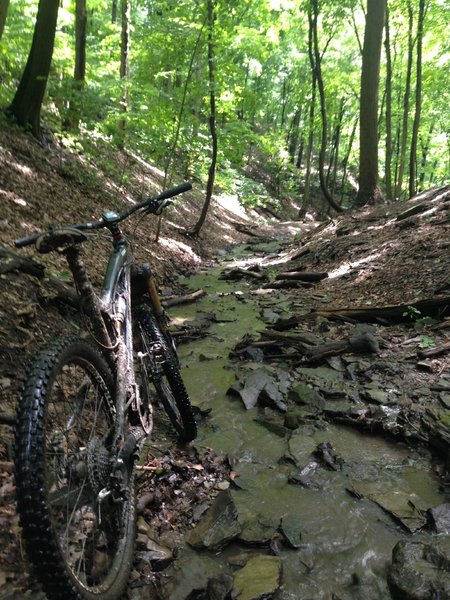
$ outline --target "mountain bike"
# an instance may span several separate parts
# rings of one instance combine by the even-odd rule
[[[134,205],[121,214],[106,210],[99,221],[55,228],[16,240],[16,248],[34,244],[39,253],[61,252],[67,260],[87,322],[91,340],[71,335],[53,339],[37,355],[28,372],[18,404],[15,440],[15,462],[17,505],[28,556],[48,598],[60,600],[112,600],[121,598],[126,588],[134,553],[136,512],[135,505],[135,464],[144,441],[152,431],[154,402],[157,398],[165,409],[181,441],[188,442],[196,437],[196,424],[189,398],[181,377],[176,353],[151,267],[147,264],[139,268],[134,265],[131,242],[120,229],[120,223],[135,213],[159,215],[171,202],[170,198],[192,188],[187,182]],[[81,257],[83,244],[98,230],[107,229],[113,242],[101,292],[97,296]]]

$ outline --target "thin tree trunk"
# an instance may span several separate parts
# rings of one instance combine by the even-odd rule
[[[59,0],[40,0],[31,48],[26,65],[15,96],[7,111],[21,127],[29,127],[34,136],[40,139],[42,135],[40,121],[41,108],[47,84],[53,52],[59,4]]]
[[[129,84],[130,68],[129,60],[130,54],[130,23],[131,17],[130,0],[121,0],[121,45],[120,76],[122,84],[121,111],[125,115],[128,111],[129,105],[129,92],[128,88]],[[119,122],[119,147],[123,147],[125,143],[126,124],[126,120],[123,116]]]
[[[199,32],[192,52],[183,91],[183,95],[177,120],[177,126],[173,142],[168,155],[165,166],[164,173],[163,190],[165,189],[167,182],[169,167],[177,146],[178,142],[182,119],[187,95],[188,85],[190,81],[193,69],[194,62],[203,32],[206,21],[205,19]]]
[[[391,162],[392,162],[392,63],[390,39],[389,8],[387,4],[386,9],[385,36],[386,72],[386,81],[385,85],[386,99],[386,111],[385,115],[386,123],[385,160],[385,177],[386,197],[390,202],[393,198]]]
[[[429,149],[432,136],[434,129],[435,123],[433,120],[430,125],[428,136],[426,141],[422,144],[421,153],[421,170],[419,180],[419,187],[420,187],[419,191],[422,191],[424,187],[425,177],[425,169],[427,162]]]
[[[382,40],[385,14],[386,0],[367,0],[367,9],[361,74],[360,109],[360,144],[359,175],[357,201],[359,205],[372,204],[382,201],[383,197],[378,183],[378,102],[379,80]]]
[[[177,126],[173,142],[166,160],[164,172],[163,189],[164,191],[166,188],[170,164],[175,153],[178,142],[187,94],[188,87],[191,77],[193,69],[194,59],[196,55],[206,20],[203,23],[198,35],[191,57],[183,91],[182,99],[178,115]],[[162,216],[160,213],[158,220],[155,238],[155,242],[158,242],[161,228]]]
[[[209,123],[212,142],[212,152],[211,163],[209,168],[205,199],[201,214],[191,233],[194,235],[198,235],[205,221],[209,208],[213,192],[216,168],[218,149],[218,142],[216,126],[216,104],[215,87],[216,83],[215,70],[214,33],[215,4],[215,0],[207,0],[208,28],[208,66],[209,82],[210,112]]]
[[[417,172],[417,146],[419,129],[420,125],[422,96],[422,52],[423,30],[426,9],[425,8],[425,0],[419,0],[419,10],[417,32],[416,78],[415,111],[412,130],[412,134],[410,150],[409,169],[409,196],[412,197],[416,194],[417,182],[416,184]]]
[[[311,75],[312,79],[311,86],[311,96],[309,109],[308,138],[306,153],[306,163],[304,189],[301,208],[299,212],[299,219],[305,216],[309,203],[310,198],[311,164],[312,154],[314,139],[314,125],[317,82],[316,72],[314,66],[313,37],[313,20],[311,10],[309,7],[308,14],[309,27],[308,32],[308,52],[311,68]]]
[[[312,0],[313,10],[313,38],[314,60],[314,67],[316,72],[317,82],[319,92],[322,126],[321,145],[319,155],[319,179],[322,192],[329,205],[337,212],[342,212],[342,208],[334,199],[329,192],[325,180],[325,158],[327,143],[327,126],[328,128],[327,118],[325,92],[321,69],[321,57],[319,52],[317,28],[318,12],[318,0]]]
[[[81,111],[81,97],[84,89],[86,68],[86,35],[87,23],[86,0],[76,0],[75,27],[75,56],[74,79],[72,89],[72,96],[69,102],[68,113],[64,125],[65,129],[70,130],[78,130]]]
[[[6,21],[7,13],[9,5],[10,0],[0,0],[0,40],[1,40],[3,33]]]
[[[413,12],[410,1],[408,4],[408,52],[406,78],[403,102],[403,117],[401,133],[401,138],[399,152],[399,158],[395,194],[395,198],[398,199],[401,197],[403,184],[403,177],[406,159],[406,150],[408,130],[408,119],[411,84],[411,80],[413,53],[414,42],[412,33],[413,21]]]
[[[117,19],[117,4],[118,0],[112,0],[111,9],[111,21],[112,23],[116,23]]]
[[[344,194],[345,185],[347,177],[347,168],[351,151],[353,146],[354,139],[356,134],[356,129],[359,121],[356,119],[353,126],[350,137],[348,146],[347,151],[344,158],[342,168],[341,191],[341,204],[343,204]]]
[[[290,161],[293,165],[295,163],[297,147],[298,147],[299,129],[299,125],[301,117],[301,109],[297,109],[292,120],[290,131],[288,138],[288,152],[290,157]]]
[[[338,120],[334,131],[332,143],[332,149],[327,176],[327,185],[330,190],[330,193],[334,196],[339,158],[340,135],[344,115],[345,105],[344,99],[342,99],[338,115]]]

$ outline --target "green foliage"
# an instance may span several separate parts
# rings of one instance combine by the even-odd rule
[[[402,314],[402,316],[407,317],[410,321],[415,321],[421,317],[421,314],[420,310],[415,307],[411,305],[408,305],[406,309]]]
[[[69,0],[60,7],[52,68],[42,115],[54,131],[64,131],[71,98],[81,101],[81,128],[120,145],[124,140],[126,145],[162,166],[168,162],[181,116],[175,159],[188,176],[205,180],[211,156],[207,49],[206,3],[193,3],[187,0],[132,0],[131,75],[127,82],[119,78],[121,38],[120,14],[115,24],[111,22],[111,4],[106,0],[92,0],[88,6],[86,81],[82,93],[73,88],[75,40],[75,0]],[[216,19],[214,27],[217,121],[219,148],[217,185],[250,205],[265,205],[274,194],[280,201],[301,197],[305,174],[305,147],[311,134],[313,180],[316,172],[321,126],[317,95],[311,133],[309,119],[312,97],[312,79],[308,53],[308,0],[216,0]],[[318,32],[329,124],[326,160],[330,163],[329,177],[339,189],[344,154],[348,152],[347,174],[358,172],[358,138],[350,148],[352,132],[359,111],[360,51],[364,30],[364,12],[360,2],[354,0],[332,3],[319,0]],[[450,4],[432,0],[425,22],[423,69],[423,104],[418,163],[419,188],[448,182],[448,159],[450,134],[449,91],[447,84],[450,74],[446,33],[450,16]],[[31,45],[38,0],[17,0],[11,2],[0,48],[0,103],[4,106],[11,102]],[[408,34],[407,2],[392,0],[389,7],[393,69],[393,135],[400,135]],[[241,173],[251,174],[254,162],[263,157],[273,188],[256,182]],[[382,68],[380,96],[380,166],[384,160],[385,141],[384,90],[386,71]],[[334,138],[339,126],[339,153],[336,174],[333,165]],[[130,103],[125,114],[120,103],[126,89]],[[393,168],[398,164],[398,143],[394,146]],[[76,145],[76,138],[65,137],[65,143]],[[420,316],[409,310],[407,316],[415,321]],[[410,135],[412,116],[408,115],[408,143]],[[412,2],[416,29],[417,6]],[[302,164],[295,164],[303,147]]]
[[[420,338],[419,346],[423,349],[430,348],[435,346],[435,341],[430,337],[425,335],[421,335]]]

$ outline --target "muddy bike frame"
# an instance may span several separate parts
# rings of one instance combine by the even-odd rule
[[[165,327],[164,313],[150,266],[146,264],[140,269],[134,268],[131,244],[118,225],[137,210],[158,215],[170,203],[169,198],[191,189],[191,184],[187,182],[144,201],[119,214],[107,210],[98,222],[86,223],[30,236],[16,241],[15,246],[20,247],[35,244],[38,251],[44,253],[64,247],[63,251],[74,279],[83,311],[88,316],[95,341],[101,348],[115,376],[115,389],[114,396],[115,416],[113,446],[117,452],[108,487],[101,490],[98,497],[100,503],[109,495],[118,500],[126,487],[126,472],[130,458],[143,438],[150,433],[152,424],[151,407],[142,405],[133,365],[132,296],[136,289],[148,295],[153,312],[164,334]],[[109,258],[100,295],[96,294],[81,257],[81,244],[88,238],[82,231],[107,228],[112,235],[113,249]],[[126,427],[125,416],[128,410],[132,410],[139,418],[140,424]]]

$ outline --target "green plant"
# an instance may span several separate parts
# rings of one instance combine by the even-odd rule
[[[420,338],[419,347],[424,349],[425,348],[430,348],[435,346],[435,341],[430,337],[425,335],[421,335]]]
[[[420,310],[415,307],[411,305],[407,305],[406,309],[402,314],[402,316],[406,317],[412,321],[415,321],[422,316]]]

